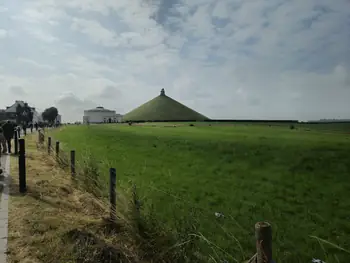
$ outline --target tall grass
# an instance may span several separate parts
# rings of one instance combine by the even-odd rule
[[[157,127],[117,127],[95,126],[86,131],[85,127],[73,127],[56,135],[73,147],[85,146],[79,148],[80,153],[92,148],[91,154],[98,164],[100,177],[106,179],[108,167],[116,167],[118,172],[118,189],[131,204],[128,219],[130,225],[136,225],[135,232],[144,240],[149,240],[144,244],[147,255],[158,260],[172,260],[172,262],[220,262],[224,260],[231,262],[240,262],[254,254],[253,226],[256,221],[268,219],[272,224],[274,232],[274,254],[276,260],[288,262],[304,262],[315,257],[327,259],[327,263],[347,259],[348,255],[345,251],[320,245],[319,241],[309,237],[311,233],[334,242],[335,238],[329,233],[336,232],[339,237],[339,244],[344,247],[347,228],[343,221],[344,212],[349,205],[346,200],[339,205],[339,209],[333,215],[330,205],[338,199],[349,185],[345,180],[350,167],[346,161],[349,156],[346,150],[348,138],[314,132],[305,132],[298,129],[291,130],[287,127],[272,128],[268,127],[221,127],[213,129],[206,127],[161,128]],[[332,219],[342,228],[333,229],[325,224]],[[139,216],[135,216],[135,203],[142,203]],[[132,187],[136,183],[138,187],[138,197],[133,196]],[[215,218],[214,212],[223,212],[224,218]],[[326,191],[331,186],[333,195]],[[89,144],[83,141],[88,138]]]

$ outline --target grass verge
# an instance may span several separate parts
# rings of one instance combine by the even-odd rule
[[[83,172],[77,178],[81,184],[72,182],[70,176],[54,156],[48,156],[46,147],[38,146],[36,142],[36,135],[28,135],[26,139],[27,194],[19,194],[18,169],[18,157],[11,156],[11,173],[12,177],[10,189],[8,249],[9,263],[25,262],[79,263],[136,262],[140,263],[155,262],[206,262],[196,250],[198,239],[191,234],[189,222],[179,222],[179,231],[171,233],[163,228],[151,212],[141,217],[135,211],[134,201],[128,191],[124,193],[118,192],[117,199],[117,221],[111,223],[108,219],[109,213],[108,204],[98,193],[102,191],[93,180],[87,180],[96,177],[94,163],[88,160],[84,163]]]
[[[108,214],[107,206],[102,202],[89,193],[74,188],[68,174],[58,167],[53,159],[43,151],[38,150],[33,136],[27,136],[26,141],[27,152],[26,156],[27,164],[27,193],[23,195],[18,192],[18,166],[16,157],[11,157],[11,170],[12,180],[10,190],[8,247],[9,262],[110,262],[143,262],[139,257],[140,253],[136,250],[138,246],[130,235],[131,231],[126,224],[113,224],[104,219]]]

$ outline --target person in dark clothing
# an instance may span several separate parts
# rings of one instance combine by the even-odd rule
[[[25,122],[22,126],[23,131],[25,136],[27,135],[27,125]]]
[[[35,126],[36,131],[38,131],[38,127],[39,129],[38,124],[36,121]]]
[[[32,134],[33,132],[33,123],[30,123],[29,127],[31,132]]]
[[[6,152],[7,154],[7,146],[6,139],[4,135],[2,127],[0,127],[0,148],[1,152],[5,154]],[[1,167],[1,162],[0,165]]]
[[[18,125],[16,129],[16,130],[18,134],[18,138],[22,137],[21,136],[21,126]]]
[[[15,128],[13,124],[9,121],[7,121],[2,127],[4,136],[7,142],[7,147],[8,153],[11,153],[11,141],[14,136]]]

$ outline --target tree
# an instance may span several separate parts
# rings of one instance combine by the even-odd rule
[[[53,124],[55,121],[58,115],[58,111],[57,108],[53,107],[52,107],[45,109],[45,110],[42,114],[42,116],[43,120],[47,121],[51,124]]]
[[[20,124],[24,124],[28,125],[28,123],[32,122],[33,118],[33,112],[32,108],[27,104],[29,103],[24,103],[24,104],[22,107],[19,103],[17,106],[16,111],[16,115],[17,123]]]

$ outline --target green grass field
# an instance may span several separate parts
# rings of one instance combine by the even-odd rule
[[[350,251],[350,127],[322,128],[311,125],[292,130],[287,125],[275,126],[251,125],[203,124],[192,127],[186,124],[171,128],[171,124],[158,123],[146,125],[112,125],[70,126],[54,132],[53,136],[64,144],[66,149],[74,149],[79,153],[91,152],[95,159],[100,161],[100,168],[107,179],[109,166],[117,168],[118,185],[122,188],[127,187],[133,182],[137,184],[146,210],[153,206],[157,217],[170,228],[175,228],[179,217],[188,217],[197,222],[196,231],[204,235],[209,241],[202,246],[210,254],[216,255],[207,243],[212,242],[228,253],[224,256],[230,262],[240,262],[255,254],[254,225],[257,221],[268,220],[273,226],[274,258],[279,262],[311,262],[312,258],[319,258],[328,262],[350,262],[350,254],[325,242],[326,241]],[[217,219],[213,213],[221,211],[226,217]]]

